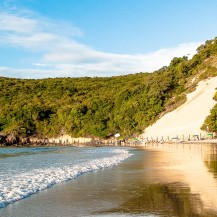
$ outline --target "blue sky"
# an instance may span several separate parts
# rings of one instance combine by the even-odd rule
[[[110,76],[141,72],[150,72],[168,64],[173,57],[190,54],[189,58],[194,54],[197,47],[206,40],[217,37],[217,0],[60,0],[0,0],[0,76],[24,78],[67,77],[96,76]]]

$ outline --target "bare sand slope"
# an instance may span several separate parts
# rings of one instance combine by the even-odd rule
[[[217,102],[212,99],[216,91],[217,85],[217,76],[208,80],[203,81],[199,82],[199,83],[195,91],[187,95],[187,101],[183,105],[179,107],[175,110],[171,112],[166,114],[154,124],[145,129],[144,134],[143,132],[142,137],[151,137],[156,138],[156,137],[160,138],[163,136],[164,138],[171,137],[169,138],[179,136],[181,139],[183,136],[188,137],[188,135],[201,134],[202,136],[206,134],[205,132],[200,130],[200,128],[205,120],[206,116],[208,116],[210,111],[215,104]]]

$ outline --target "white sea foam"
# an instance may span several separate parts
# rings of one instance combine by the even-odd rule
[[[73,179],[85,173],[116,165],[124,161],[124,160],[132,155],[127,150],[121,149],[117,149],[112,152],[115,152],[113,156],[100,159],[96,159],[87,161],[87,162],[70,166],[59,167],[59,168],[50,167],[46,169],[35,169],[29,172],[21,173],[15,175],[11,177],[5,178],[0,177],[0,208],[2,208],[9,204],[29,196],[38,192],[46,189],[51,187],[52,185]]]

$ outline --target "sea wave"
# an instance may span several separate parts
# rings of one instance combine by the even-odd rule
[[[44,169],[35,169],[29,172],[22,173],[13,175],[15,176],[5,179],[0,179],[0,209],[12,203],[27,197],[38,192],[46,189],[51,187],[52,185],[56,184],[73,179],[85,173],[90,172],[109,167],[119,164],[132,155],[128,150],[124,149],[114,149],[113,152],[114,156],[91,160],[76,165],[59,167],[57,168],[51,167]]]

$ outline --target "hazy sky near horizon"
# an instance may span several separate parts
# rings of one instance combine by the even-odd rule
[[[217,0],[60,0],[0,0],[0,76],[24,78],[68,77],[95,76],[109,76],[122,75],[140,72],[151,72],[169,64],[173,57],[188,55],[189,59],[196,52],[196,48],[202,43],[217,36]]]

